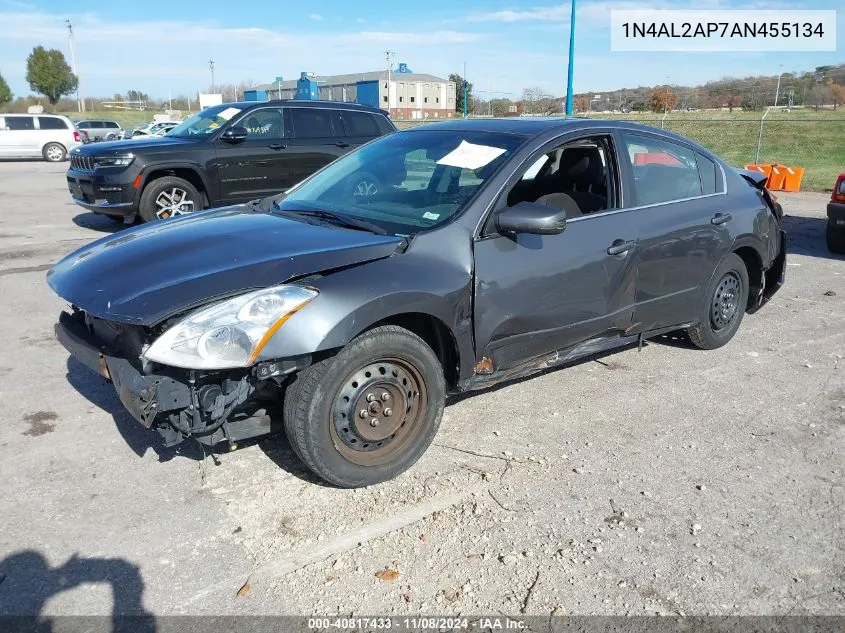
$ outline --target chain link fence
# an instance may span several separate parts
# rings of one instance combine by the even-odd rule
[[[709,149],[732,165],[739,167],[754,163],[770,163],[805,168],[802,190],[824,191],[832,188],[839,173],[845,171],[845,113],[831,112],[818,116],[801,115],[795,112],[788,114],[780,112],[769,114],[740,112],[715,116],[707,112],[694,113],[671,113],[667,115],[628,115],[602,114],[601,117],[628,121],[670,131],[690,139]],[[398,127],[402,129],[420,124],[420,121],[396,121]]]

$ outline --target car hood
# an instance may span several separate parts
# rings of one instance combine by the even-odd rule
[[[195,139],[170,136],[142,136],[144,137],[123,140],[94,143],[82,146],[73,152],[73,154],[97,156],[120,154],[148,149],[159,149],[195,145],[200,138]]]
[[[47,274],[48,284],[60,297],[95,316],[114,321],[148,326],[217,298],[234,295],[252,289],[272,286],[299,277],[387,257],[395,252],[403,238],[321,225],[314,225],[271,214],[251,211],[246,205],[194,214],[173,220],[151,223],[104,238],[73,252],[54,265]]]

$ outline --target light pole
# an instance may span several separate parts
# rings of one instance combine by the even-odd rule
[[[392,60],[395,52],[391,50],[385,51],[387,66],[387,108],[388,114],[390,117],[391,109],[391,103],[390,96],[392,79],[391,75],[392,71]]]
[[[569,48],[568,72],[567,83],[566,108],[566,117],[572,116],[573,108],[573,86],[574,64],[575,30],[576,0],[571,0],[571,7],[570,33]]]
[[[215,89],[214,68],[215,61],[211,58],[208,62],[211,74],[211,93],[215,93]]]
[[[85,107],[84,101],[80,96],[80,89],[81,81],[78,70],[75,51],[75,39],[72,25],[69,19],[66,19],[65,22],[68,29],[71,55],[72,67],[73,72],[77,79],[76,95],[78,108],[78,112],[85,112]]]
[[[780,70],[778,77],[774,106],[776,108],[778,104],[779,96],[779,92],[782,75],[783,74],[782,70]],[[783,64],[779,65],[779,69],[783,69],[782,68]]]

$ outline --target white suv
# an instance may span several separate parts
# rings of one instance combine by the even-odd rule
[[[59,162],[66,159],[70,151],[81,143],[79,133],[71,120],[64,116],[48,114],[0,114],[0,158],[23,158],[42,157],[49,162]]]

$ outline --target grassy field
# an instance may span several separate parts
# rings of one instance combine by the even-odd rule
[[[83,113],[75,112],[60,112],[74,121],[79,121],[85,119],[104,119],[118,122],[124,128],[133,128],[144,122],[152,120],[154,115],[159,113],[154,110],[141,111],[119,110],[104,110],[100,111],[87,111]]]
[[[793,167],[802,167],[806,170],[802,186],[803,190],[825,191],[832,188],[839,173],[845,171],[845,108],[841,111],[816,111],[771,112],[764,121],[760,155],[760,163],[776,163]],[[762,112],[727,112],[699,111],[670,113],[662,122],[663,115],[643,114],[604,114],[591,117],[621,119],[668,130],[700,143],[733,165],[742,166],[755,162]],[[419,121],[396,121],[398,127],[405,128],[417,125]]]

